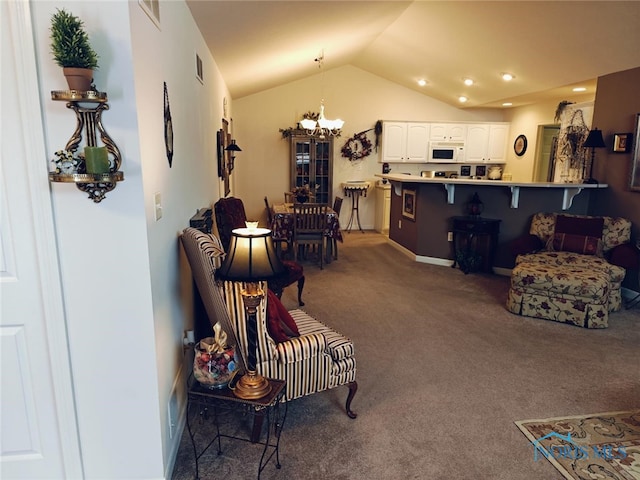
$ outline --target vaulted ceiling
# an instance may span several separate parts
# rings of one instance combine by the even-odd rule
[[[506,101],[518,106],[556,98],[577,97],[571,90],[577,86],[587,87],[586,95],[593,97],[597,77],[640,66],[640,1],[395,1],[246,1],[186,0],[191,11],[234,99],[319,73],[317,58],[324,51],[323,70],[351,65],[447,103],[461,107],[501,107]],[[510,82],[501,80],[501,72],[511,72],[516,78]],[[467,76],[476,82],[470,88],[462,83]],[[457,100],[461,94],[469,98],[464,105]],[[419,78],[427,81],[423,88],[417,84]]]

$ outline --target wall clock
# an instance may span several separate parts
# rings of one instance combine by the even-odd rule
[[[171,114],[170,109],[167,85],[164,81],[164,132],[166,152],[167,157],[170,169],[172,165],[173,149],[173,131]]]
[[[517,156],[522,156],[526,152],[527,146],[527,140],[526,136],[521,134],[516,139],[514,143],[514,151]]]

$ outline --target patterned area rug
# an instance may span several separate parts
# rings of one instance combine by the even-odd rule
[[[514,422],[530,441],[532,445],[532,455],[535,462],[546,458],[560,471],[565,478],[572,480],[640,480],[640,409],[635,411],[615,412],[569,417],[519,421]]]

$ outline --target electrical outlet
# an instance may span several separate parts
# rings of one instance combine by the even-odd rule
[[[398,229],[401,229],[402,227],[402,222],[400,219],[398,222]]]
[[[448,242],[452,242],[453,240],[453,232],[448,232],[447,235],[447,240]]]
[[[177,394],[175,386],[168,401],[167,407],[167,411],[169,431],[169,438],[173,438],[178,422],[178,401]]]

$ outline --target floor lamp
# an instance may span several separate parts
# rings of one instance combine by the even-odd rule
[[[224,262],[217,272],[217,277],[223,280],[245,282],[245,286],[241,292],[246,314],[246,333],[248,342],[247,351],[247,372],[238,381],[233,391],[236,396],[243,399],[255,399],[264,397],[271,391],[271,387],[267,379],[256,372],[257,358],[257,309],[265,295],[258,282],[284,273],[285,269],[278,257],[273,243],[271,230],[253,227],[233,229],[229,249]]]
[[[598,180],[594,179],[592,174],[595,156],[595,148],[602,148],[606,146],[602,135],[602,131],[596,128],[590,131],[582,147],[591,148],[591,156],[589,172],[589,178],[583,181],[584,183],[591,184],[595,184],[599,183]]]

